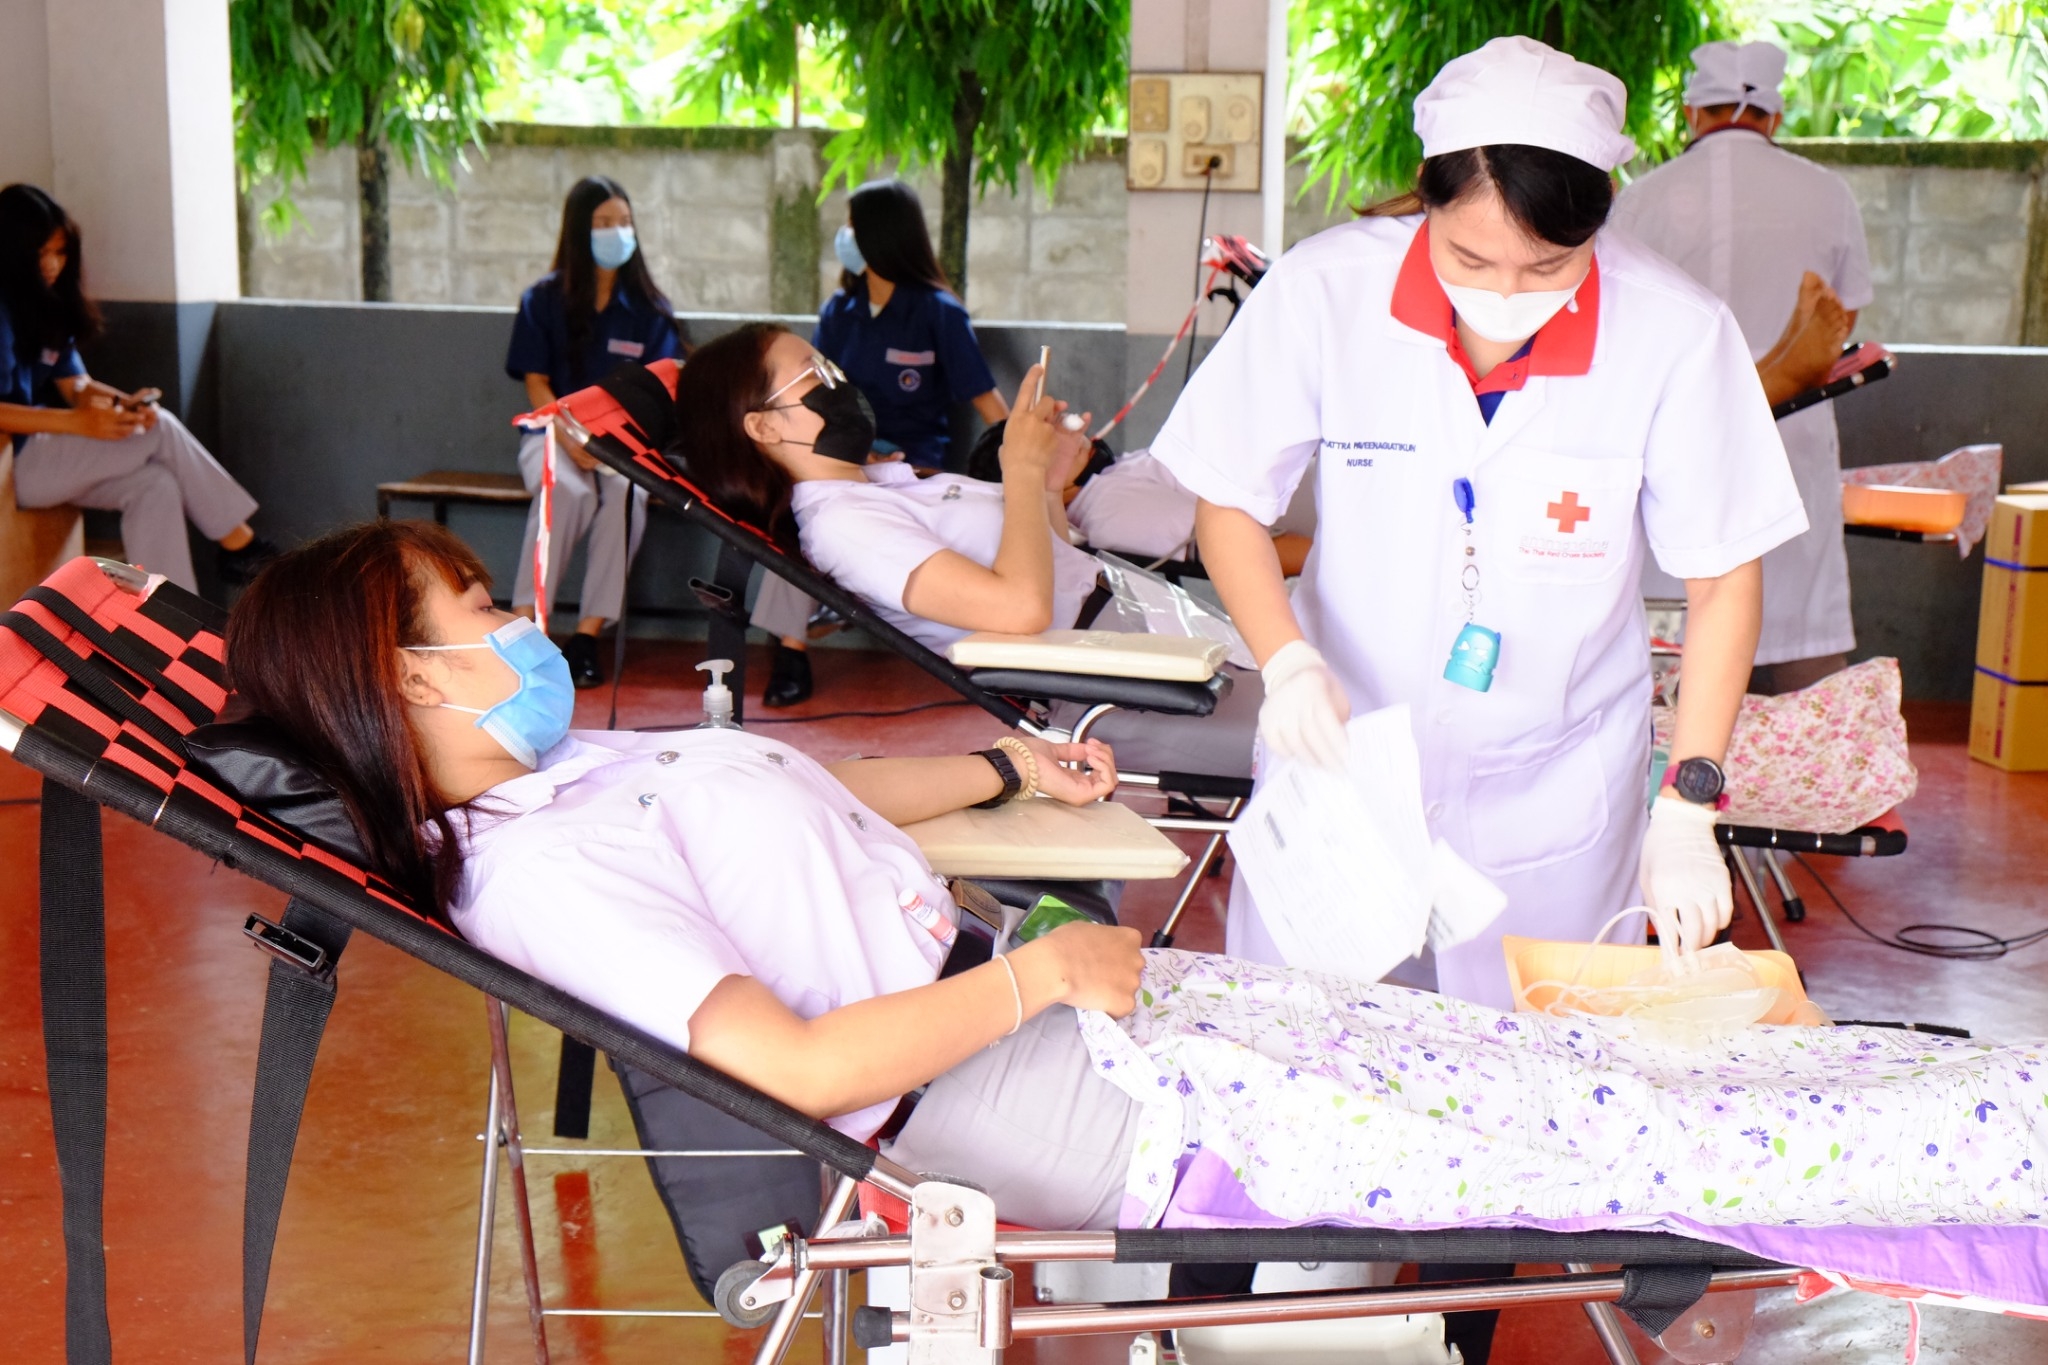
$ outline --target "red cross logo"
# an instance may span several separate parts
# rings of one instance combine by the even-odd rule
[[[1561,496],[1561,500],[1549,503],[1546,509],[1546,516],[1557,521],[1559,533],[1572,534],[1579,523],[1590,519],[1592,515],[1590,509],[1579,504],[1577,492],[1566,491]]]

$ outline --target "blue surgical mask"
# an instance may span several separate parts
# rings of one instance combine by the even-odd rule
[[[593,228],[591,235],[592,254],[597,265],[606,269],[618,270],[634,256],[637,242],[634,228],[629,225],[613,228]]]
[[[865,273],[867,265],[861,252],[853,229],[850,224],[844,224],[838,229],[834,239],[835,254],[843,268],[851,274],[860,275]]]
[[[528,767],[537,767],[539,755],[563,740],[570,726],[574,708],[574,689],[570,671],[562,652],[533,621],[517,617],[474,644],[407,647],[421,652],[490,649],[518,675],[518,686],[512,695],[486,710],[444,702],[441,707],[479,716],[476,726],[491,735],[510,755]]]

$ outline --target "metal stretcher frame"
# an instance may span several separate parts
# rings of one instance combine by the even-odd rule
[[[226,704],[219,610],[189,594],[108,560],[75,559],[0,618],[0,749],[43,776],[41,875],[45,1030],[64,1199],[68,1359],[75,1365],[109,1361],[102,1208],[107,1057],[100,807],[124,814],[290,895],[274,951],[252,1112],[244,1248],[245,1359],[254,1364],[274,1234],[313,1057],[335,988],[334,963],[352,931],[362,930],[734,1117],[840,1176],[818,1229],[835,1227],[863,1180],[912,1208],[906,1238],[796,1238],[784,1243],[738,1296],[777,1310],[756,1360],[779,1362],[822,1278],[870,1266],[909,1265],[915,1309],[909,1315],[859,1319],[863,1340],[907,1339],[914,1362],[993,1361],[1007,1341],[1026,1337],[1566,1302],[1615,1305],[1660,1332],[1709,1291],[1793,1284],[1802,1272],[1712,1243],[1652,1232],[1569,1234],[1500,1230],[1408,1232],[1330,1228],[1271,1230],[1127,1230],[1088,1233],[998,1232],[988,1197],[962,1184],[916,1173],[633,1026],[494,958],[425,917],[377,875],[319,847],[190,768],[183,737]],[[1014,1306],[1008,1266],[1062,1258],[1132,1262],[1395,1261],[1621,1264],[1620,1271],[1339,1293],[1242,1296],[1149,1305]],[[1630,1359],[1609,1314],[1602,1336],[1621,1365]]]

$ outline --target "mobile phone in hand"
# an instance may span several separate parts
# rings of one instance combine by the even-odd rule
[[[153,387],[140,390],[119,401],[117,405],[128,411],[135,411],[156,404],[162,396],[162,390]]]

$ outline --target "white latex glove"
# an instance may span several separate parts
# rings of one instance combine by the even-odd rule
[[[1349,747],[1344,728],[1351,709],[1341,684],[1320,653],[1306,641],[1297,639],[1284,645],[1269,658],[1261,671],[1265,694],[1258,721],[1259,735],[1276,755],[1342,771],[1348,766]]]
[[[1661,942],[1669,944],[1681,955],[1704,949],[1730,921],[1733,907],[1732,890],[1726,865],[1713,832],[1717,812],[1673,795],[1659,794],[1653,805],[1639,865],[1639,882]]]

